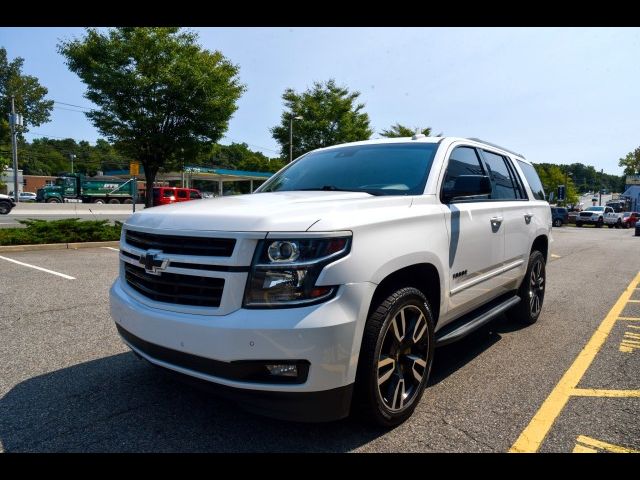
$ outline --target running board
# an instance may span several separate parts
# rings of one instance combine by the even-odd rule
[[[436,340],[436,348],[458,340],[469,334],[519,303],[521,299],[517,296],[510,296],[504,300],[504,296],[495,300],[466,315],[446,326],[435,334]]]

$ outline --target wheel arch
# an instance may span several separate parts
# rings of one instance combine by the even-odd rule
[[[530,253],[536,250],[540,251],[543,255],[546,263],[548,258],[548,254],[549,242],[547,235],[540,235],[535,238],[532,244],[530,251]]]

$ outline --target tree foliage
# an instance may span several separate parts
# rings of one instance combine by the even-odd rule
[[[282,157],[288,160],[289,154],[290,119],[297,116],[302,116],[303,120],[294,120],[293,131],[293,157],[295,158],[311,150],[342,143],[369,139],[373,132],[370,127],[368,114],[363,111],[364,103],[357,103],[360,93],[356,91],[350,91],[345,87],[338,86],[335,80],[331,79],[326,82],[314,82],[313,87],[300,94],[290,88],[286,90],[282,96],[285,106],[281,118],[280,125],[271,128],[272,137],[280,144]]]
[[[640,146],[633,151],[629,153],[623,158],[619,159],[619,166],[624,168],[624,175],[640,175]]]
[[[7,145],[10,141],[10,131],[8,119],[8,115],[11,111],[11,95],[15,96],[15,110],[23,116],[23,124],[22,131],[28,131],[29,126],[38,126],[49,121],[50,113],[53,107],[54,101],[44,99],[48,92],[47,88],[41,85],[36,77],[22,74],[22,69],[24,62],[23,58],[17,57],[11,61],[8,60],[6,48],[0,47],[0,108],[2,112],[0,119],[0,145]]]
[[[551,192],[555,192],[553,197],[557,199],[559,185],[566,185],[566,200],[564,204],[576,204],[578,201],[578,193],[571,176],[567,175],[565,176],[566,166],[564,169],[557,165],[551,164],[535,164],[534,165],[549,199]]]
[[[384,130],[379,134],[383,137],[389,138],[408,137],[412,137],[418,129],[418,127],[412,129],[412,128],[406,126],[399,123],[393,125],[388,129]],[[421,130],[421,133],[426,136],[430,136],[432,131],[431,127],[428,127]]]
[[[229,119],[237,108],[236,102],[245,90],[238,77],[239,67],[233,64],[218,51],[211,52],[200,47],[195,33],[177,28],[127,27],[110,29],[106,34],[94,29],[87,29],[85,38],[61,42],[58,47],[68,66],[87,86],[85,97],[99,107],[86,114],[97,129],[111,141],[121,153],[130,158],[139,160],[144,168],[148,191],[152,188],[158,169],[175,167],[183,153],[193,157],[199,151],[220,139],[228,127]]]

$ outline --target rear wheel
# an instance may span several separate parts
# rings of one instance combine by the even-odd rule
[[[553,226],[556,227],[561,227],[563,223],[561,219],[555,219],[553,222]]]
[[[128,198],[123,201],[124,204],[133,204],[133,200],[129,198]]]
[[[600,228],[602,227],[604,222],[603,223],[603,219],[604,218],[600,217],[597,222],[595,226],[597,227],[595,228]]]
[[[546,282],[546,270],[545,259],[543,255],[540,251],[534,250],[530,255],[529,261],[526,273],[518,292],[521,301],[507,313],[508,317],[513,320],[526,324],[532,324],[536,322],[540,314],[543,305]]]
[[[108,202],[110,204],[120,204],[120,200],[116,198],[111,198],[113,199],[109,199]]]
[[[97,198],[95,199],[94,199],[92,203],[97,204],[105,204],[105,200],[101,198]]]
[[[411,416],[423,393],[428,380],[433,360],[434,346],[434,320],[428,300],[420,290],[412,287],[406,287],[397,290],[380,302],[368,319],[363,336],[356,379],[356,391],[355,404],[359,406],[358,412],[365,414],[369,420],[386,427],[397,426]]]
[[[582,222],[576,221],[576,227],[582,227],[583,223],[582,225]]]
[[[0,201],[0,214],[7,214],[11,211],[12,207],[10,203],[2,201],[1,203]]]
[[[617,229],[618,228],[617,225],[611,224],[606,225],[611,229],[612,227],[613,229],[615,225]]]
[[[615,223],[615,228],[620,229],[618,228],[622,228],[622,223],[620,219],[619,218],[616,224]]]

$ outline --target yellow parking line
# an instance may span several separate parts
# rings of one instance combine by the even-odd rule
[[[577,443],[572,452],[573,453],[598,453],[598,450],[593,448],[588,447],[578,444]]]
[[[574,390],[604,343],[635,289],[640,283],[640,271],[638,273],[619,298],[592,336],[586,345],[563,376],[513,445],[509,452],[537,452],[550,429],[569,399]]]
[[[551,254],[551,257],[554,258],[561,258],[561,256],[555,254]]]
[[[621,320],[640,321],[640,317],[618,317],[618,320]]]
[[[613,398],[640,397],[640,390],[614,390],[592,389],[581,389],[577,388],[572,390],[571,394],[572,396],[595,397],[609,397]]]
[[[628,300],[629,303],[640,303],[640,300]]]
[[[589,437],[583,435],[579,435],[576,442],[579,442],[590,447],[594,447],[598,449],[604,450],[615,453],[640,453],[640,450],[637,450],[612,444],[605,442]],[[577,453],[574,448],[574,453]],[[578,453],[585,453],[583,451]]]

